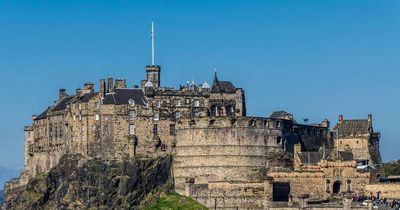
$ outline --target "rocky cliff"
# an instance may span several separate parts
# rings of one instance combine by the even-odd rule
[[[162,192],[171,192],[172,188],[171,164],[172,158],[168,155],[162,157],[151,159],[133,159],[122,162],[110,162],[99,159],[94,159],[86,160],[79,156],[70,156],[62,158],[59,165],[55,166],[48,174],[41,174],[30,180],[26,187],[20,188],[6,194],[3,208],[8,209],[140,209],[156,200]]]

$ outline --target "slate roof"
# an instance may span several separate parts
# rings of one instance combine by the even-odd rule
[[[141,105],[145,106],[148,102],[142,89],[115,89],[115,93],[110,93],[105,95],[103,102],[103,104],[114,104],[118,105],[129,104],[129,100],[132,99],[134,100],[135,104]]]
[[[64,98],[60,101],[60,102],[56,104],[56,105],[52,110],[52,111],[56,111],[65,110],[66,107],[72,99],[74,99],[75,96],[69,96]]]
[[[217,75],[215,75],[213,83],[211,89],[210,93],[235,93],[236,89],[233,84],[229,81],[219,81],[217,77]]]
[[[39,120],[47,118],[47,115],[49,108],[48,108],[39,115],[35,118],[33,119],[35,120]]]
[[[341,122],[337,123],[333,129],[334,130],[338,130],[339,134],[339,136],[347,136],[358,135],[367,134],[372,132],[372,128],[367,119],[358,119],[356,120],[344,120]]]

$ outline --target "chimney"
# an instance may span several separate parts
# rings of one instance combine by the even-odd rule
[[[100,82],[100,92],[102,95],[103,97],[105,95],[106,91],[106,83],[105,79],[101,79]]]
[[[108,82],[107,86],[108,84],[107,92],[109,93],[113,93],[114,92],[113,79],[114,78],[108,78],[108,80],[107,78]]]
[[[330,126],[330,121],[328,119],[324,119],[321,124],[322,127],[329,128]]]
[[[126,80],[124,79],[116,79],[115,82],[115,89],[122,89],[127,87],[126,84]]]
[[[89,92],[93,92],[94,90],[94,84],[90,82],[84,84],[84,89]]]
[[[368,124],[370,124],[371,126],[372,122],[372,114],[368,114]]]
[[[338,123],[339,122],[340,124],[343,120],[343,115],[339,115]]]
[[[76,91],[76,96],[81,97],[83,95],[84,91],[83,89],[79,88],[77,88]]]
[[[62,88],[60,89],[59,90],[59,99],[61,99],[67,96],[66,89]]]

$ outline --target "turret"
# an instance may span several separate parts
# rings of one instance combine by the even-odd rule
[[[146,79],[152,83],[154,88],[159,88],[160,86],[160,71],[161,69],[159,65],[147,65],[146,68],[146,75],[147,75]]]

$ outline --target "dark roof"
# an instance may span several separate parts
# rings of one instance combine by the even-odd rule
[[[117,104],[115,105],[129,104],[129,100],[132,99],[134,100],[135,104],[142,105],[144,106],[148,103],[144,93],[142,89],[115,89],[115,92],[106,94],[103,101],[103,104]]]
[[[359,119],[355,120],[343,120],[342,122],[338,122],[333,129],[334,130],[338,130],[339,136],[348,136],[364,134],[372,133],[372,127],[368,121],[367,119]]]
[[[236,89],[233,84],[229,81],[219,81],[216,74],[215,75],[212,87],[211,88],[211,93],[235,93]]]
[[[66,97],[60,100],[62,101],[58,102],[52,110],[52,111],[56,111],[65,110],[66,107],[71,100],[74,99],[75,96],[70,96]]]
[[[284,119],[291,120],[293,119],[293,115],[285,111],[277,111],[273,112],[270,116],[270,118],[277,119]]]
[[[47,117],[47,115],[49,108],[48,108],[39,115],[35,118],[33,119],[35,120],[39,120],[48,118]]]
[[[85,94],[78,99],[80,102],[90,102],[88,101],[99,93],[97,92],[91,92],[93,93],[89,93]]]

